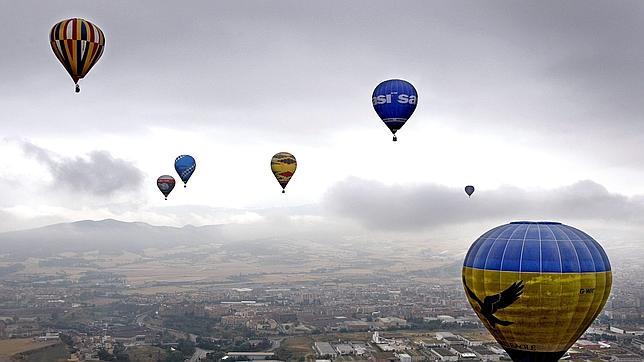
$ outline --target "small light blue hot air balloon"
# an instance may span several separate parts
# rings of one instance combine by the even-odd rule
[[[180,178],[184,183],[184,187],[187,187],[187,183],[190,178],[194,172],[196,168],[196,164],[195,160],[192,156],[188,155],[181,155],[176,158],[175,163],[175,169]]]
[[[391,131],[393,135],[393,141],[397,141],[396,133],[412,115],[416,107],[418,98],[417,92],[413,85],[406,81],[398,79],[392,79],[381,82],[375,89],[372,96],[372,101],[375,111],[385,124]]]

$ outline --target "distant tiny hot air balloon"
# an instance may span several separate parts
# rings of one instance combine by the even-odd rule
[[[188,155],[181,155],[176,158],[175,163],[175,169],[180,178],[184,183],[184,188],[187,187],[187,183],[190,178],[194,172],[196,168],[196,161],[192,156]]]
[[[60,22],[53,26],[50,32],[50,42],[53,52],[65,68],[75,83],[76,87],[76,93],[80,92],[80,88],[78,84],[79,80],[85,77],[90,70],[97,62],[100,58],[103,52],[105,43],[105,38],[104,34],[100,28],[86,20],[78,18],[72,18]]]
[[[469,198],[473,194],[475,190],[474,186],[470,185],[469,185],[465,187],[465,191]]]
[[[396,133],[412,115],[416,107],[418,99],[417,91],[412,84],[406,81],[398,79],[385,80],[377,86],[372,95],[372,103],[376,112],[393,134],[393,141],[397,141]]]
[[[485,233],[474,242],[466,255],[462,272],[462,279],[468,301],[487,329],[507,352],[513,361],[532,362],[558,361],[584,332],[601,312],[611,291],[612,275],[609,259],[600,244],[587,234],[575,228],[555,222],[529,222],[521,221],[499,226]]]
[[[175,186],[175,180],[172,176],[168,175],[161,175],[157,180],[157,185],[163,196],[164,194],[166,201],[168,196],[174,188]]]
[[[282,193],[285,193],[285,188],[289,182],[291,178],[295,172],[297,167],[297,162],[294,156],[287,152],[279,152],[272,157],[271,162],[271,169],[275,177],[283,189]]]

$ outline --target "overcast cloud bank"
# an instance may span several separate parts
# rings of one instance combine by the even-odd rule
[[[628,223],[637,232],[644,217],[642,197],[625,195],[644,195],[644,160],[641,150],[644,139],[644,47],[639,46],[644,28],[644,3],[640,1],[500,1],[496,2],[411,0],[402,2],[374,0],[307,2],[296,0],[257,3],[196,1],[186,4],[145,0],[101,2],[70,0],[13,2],[0,16],[5,36],[0,41],[4,53],[18,55],[0,57],[0,129],[5,137],[29,140],[16,153],[0,152],[0,166],[9,170],[0,202],[0,230],[30,227],[56,221],[111,218],[165,225],[232,223],[276,233],[285,220],[319,225],[315,232],[335,227],[320,220],[349,221],[369,230],[417,233],[481,221],[493,224],[519,219],[580,220],[617,229]],[[83,93],[74,95],[72,82],[52,53],[46,38],[53,23],[72,16],[86,17],[106,31],[107,43],[103,58],[82,83]],[[400,135],[402,140],[391,149],[390,136],[373,111],[369,96],[379,81],[393,77],[409,79],[419,90],[419,107]],[[165,205],[153,182],[161,173],[172,173],[172,160],[186,151],[198,157],[199,168],[187,190],[176,190]],[[266,197],[277,187],[265,164],[273,153],[284,150],[293,152],[301,164],[285,198]],[[467,199],[462,189],[447,187],[468,179],[470,170],[480,185],[493,185]],[[518,171],[499,161],[508,149],[526,167]],[[274,206],[288,216],[278,220],[252,206]],[[326,189],[322,202],[304,213],[288,207],[317,201]],[[521,189],[527,178],[533,185],[562,186],[543,190]],[[563,186],[579,179],[594,179]],[[500,181],[512,186],[495,187]]]
[[[644,197],[628,197],[608,191],[604,186],[589,180],[580,181],[572,185],[549,190],[524,190],[516,187],[506,186],[493,190],[477,190],[469,200],[464,190],[433,184],[403,185],[386,185],[381,182],[352,178],[337,184],[328,191],[323,205],[333,214],[355,220],[368,228],[395,231],[418,231],[446,225],[462,224],[492,219],[558,221],[575,220],[631,222],[644,219]]]

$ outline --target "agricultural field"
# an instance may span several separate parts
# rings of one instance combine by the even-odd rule
[[[299,336],[286,339],[281,343],[281,347],[275,351],[277,357],[281,359],[293,360],[295,361],[303,359],[309,360],[315,358],[315,353],[312,347],[314,341],[311,337],[305,336]]]
[[[22,353],[20,353],[16,359],[26,362],[61,362],[65,361],[69,358],[70,354],[65,345],[61,343],[55,345],[42,348]]]
[[[167,354],[166,350],[158,347],[150,346],[136,346],[134,347],[130,347],[127,349],[127,353],[131,361],[151,362],[155,362],[161,360],[165,360]]]
[[[31,338],[23,338],[19,339],[12,339],[0,340],[0,356],[12,356],[19,353],[22,353],[42,348],[53,346],[60,343],[59,341],[45,342],[36,341]]]

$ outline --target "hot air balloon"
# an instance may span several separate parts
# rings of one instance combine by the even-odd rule
[[[70,75],[76,85],[76,93],[80,92],[78,81],[83,78],[97,62],[103,53],[105,42],[105,38],[104,34],[100,28],[86,20],[78,18],[72,18],[60,22],[53,26],[50,33],[50,43],[54,53]]]
[[[167,196],[168,196],[175,186],[175,180],[172,176],[168,175],[161,175],[157,180],[157,185],[159,189],[163,194],[164,195],[166,200],[167,200]]]
[[[465,187],[465,191],[469,198],[473,194],[475,190],[474,186],[470,185],[469,185]]]
[[[462,274],[463,284],[469,303],[488,330],[514,361],[558,361],[584,332],[600,313],[610,293],[612,281],[611,267],[607,256],[600,244],[587,234],[575,228],[556,222],[529,222],[521,221],[499,226],[485,233],[472,244],[465,258]]]
[[[176,158],[175,163],[175,169],[180,178],[184,183],[184,188],[187,187],[187,183],[196,168],[196,164],[195,160],[192,156],[188,155],[181,155]]]
[[[375,89],[372,95],[372,102],[376,112],[393,134],[393,141],[397,141],[396,133],[405,123],[413,113],[416,107],[418,98],[417,92],[413,85],[406,81],[398,79],[392,79],[381,82]]]
[[[271,169],[275,177],[283,189],[282,193],[285,193],[285,188],[296,170],[297,166],[297,162],[294,156],[287,152],[279,152],[272,157],[271,162]]]

